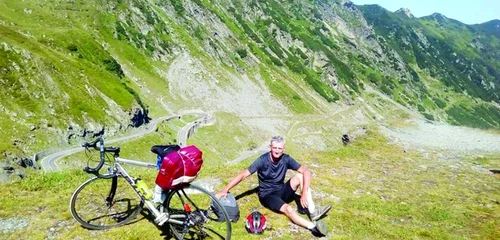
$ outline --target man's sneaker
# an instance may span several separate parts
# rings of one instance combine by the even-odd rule
[[[331,204],[328,204],[328,205],[324,207],[320,207],[318,206],[313,213],[310,213],[310,219],[313,221],[315,221],[323,217],[331,208],[332,207]]]
[[[317,237],[322,237],[326,236],[326,235],[328,231],[327,226],[321,221],[317,221],[314,228],[310,230],[313,235]]]

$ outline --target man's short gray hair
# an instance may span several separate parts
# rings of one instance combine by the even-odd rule
[[[282,141],[284,145],[285,143],[285,139],[281,136],[273,136],[271,139],[270,144],[272,144],[274,142],[281,143]]]

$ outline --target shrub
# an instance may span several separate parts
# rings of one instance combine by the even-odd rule
[[[382,85],[380,88],[384,93],[388,95],[392,95],[392,92],[390,88],[385,85]]]
[[[248,54],[246,49],[239,49],[236,51],[240,57],[241,59],[242,57],[242,59],[246,57],[247,55]]]
[[[204,40],[205,34],[204,29],[202,27],[198,26],[194,29],[194,36],[200,40]]]
[[[126,30],[123,27],[121,23],[117,23],[115,29],[117,34],[117,38],[120,40],[126,40],[127,38]]]
[[[277,66],[281,66],[279,67],[283,66],[283,63],[277,58],[269,54],[268,53],[270,60],[271,58],[272,63]]]
[[[178,15],[178,16],[183,17],[184,17],[185,13],[185,7],[184,9],[182,2],[183,4],[183,1],[171,0],[170,1],[173,6],[175,10]]]
[[[435,103],[439,108],[444,109],[446,107],[446,103],[440,99],[438,98],[432,98]]]
[[[124,77],[124,73],[121,68],[121,65],[113,58],[109,59],[102,60],[105,67],[105,69],[111,72],[112,72],[120,78]]]
[[[426,110],[424,106],[420,104],[418,104],[417,107],[419,112],[424,113],[425,113]]]
[[[423,113],[423,115],[426,119],[434,121],[435,119],[433,115],[428,113]]]
[[[78,47],[74,44],[71,44],[67,46],[67,49],[72,52],[77,52],[78,51]]]

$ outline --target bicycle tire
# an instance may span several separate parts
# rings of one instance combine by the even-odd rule
[[[133,188],[127,183],[125,178],[118,175],[108,178],[93,177],[83,183],[76,189],[71,198],[70,203],[70,210],[73,217],[78,222],[84,227],[90,229],[102,230],[123,225],[129,222],[136,217],[143,207],[143,203]],[[112,188],[113,180],[116,180],[116,187]],[[112,195],[110,202],[106,199]]]
[[[203,188],[192,184],[188,184],[170,191],[167,195],[162,209],[168,212],[170,220],[175,220],[182,221],[183,225],[170,222],[170,231],[176,239],[223,239],[228,240],[231,236],[231,223],[226,211],[213,195]],[[218,209],[224,214],[224,221],[218,221],[218,217],[213,210],[213,206]],[[188,204],[191,211],[186,211],[185,204]],[[189,226],[187,222],[190,222]]]

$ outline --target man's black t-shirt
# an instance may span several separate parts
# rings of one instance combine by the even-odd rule
[[[271,160],[270,152],[267,152],[254,161],[248,169],[251,174],[257,172],[259,181],[259,197],[264,197],[269,194],[277,190],[281,190],[284,184],[284,180],[286,173],[287,169],[297,170],[300,168],[300,164],[297,161],[287,154],[284,153],[276,163]]]

